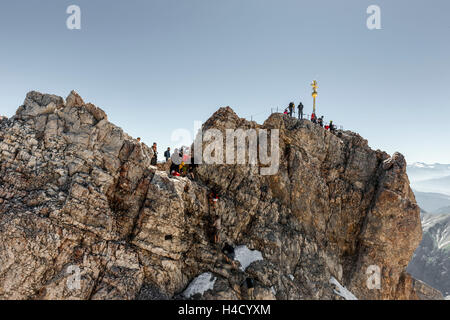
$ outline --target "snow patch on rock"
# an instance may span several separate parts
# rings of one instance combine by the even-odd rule
[[[330,278],[330,283],[335,285],[337,288],[337,290],[334,290],[335,293],[347,300],[358,300],[348,289],[343,286],[333,277]]]
[[[243,272],[244,271],[246,270],[248,266],[254,262],[263,260],[263,258],[261,252],[257,250],[251,250],[245,245],[243,245],[241,246],[236,247],[235,252],[235,260],[240,262],[240,268]]]
[[[274,287],[272,286],[270,289],[274,296],[276,296],[276,291]]]
[[[216,279],[211,273],[207,272],[200,275],[194,279],[183,293],[183,297],[189,298],[196,294],[200,293],[202,296],[206,291],[211,290],[213,290]]]

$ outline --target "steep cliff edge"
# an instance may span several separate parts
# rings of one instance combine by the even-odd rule
[[[203,129],[280,129],[280,168],[274,175],[259,175],[259,165],[198,165],[195,180],[171,176],[149,164],[153,151],[109,122],[103,110],[85,102],[73,91],[65,101],[60,97],[31,92],[13,118],[0,120],[0,299],[127,299],[170,298],[247,299],[247,291],[242,284],[247,276],[255,279],[255,297],[261,299],[341,299],[335,280],[343,285],[359,299],[417,299],[415,281],[404,271],[422,235],[419,213],[406,173],[406,161],[400,153],[390,157],[385,153],[371,150],[364,139],[352,132],[330,133],[306,120],[297,120],[275,113],[262,125],[241,119],[229,108],[221,108],[204,124]],[[221,241],[241,247],[242,254],[261,253],[261,257],[246,268],[233,268],[220,253],[220,248],[211,242],[209,233],[213,213],[207,196],[212,188],[220,193],[220,199],[214,211],[222,217],[223,232]],[[381,270],[380,289],[367,287],[368,273],[375,266]],[[78,272],[80,282],[73,281]]]

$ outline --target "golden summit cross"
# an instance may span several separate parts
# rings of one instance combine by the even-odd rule
[[[313,96],[313,114],[317,113],[316,112],[316,98],[318,94],[317,91],[318,85],[316,80],[315,79],[311,85],[313,89],[312,98]]]

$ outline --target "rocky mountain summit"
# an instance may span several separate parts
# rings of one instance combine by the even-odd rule
[[[419,211],[406,174],[406,161],[401,154],[390,155],[369,148],[366,140],[349,131],[333,134],[307,120],[298,120],[274,113],[262,125],[239,118],[230,108],[221,108],[204,124],[202,130],[215,129],[223,132],[227,129],[279,130],[280,166],[275,175],[260,175],[260,165],[198,165],[194,179],[170,176],[165,170],[149,165],[153,151],[109,122],[104,111],[72,92],[66,100],[57,96],[30,92],[14,117],[0,121],[0,299],[248,299],[245,278],[255,278],[255,299],[402,299],[439,298],[434,290],[409,276],[405,270],[422,236]],[[234,267],[221,255],[221,246],[211,242],[210,230],[214,213],[220,215],[222,222],[222,244],[227,242],[237,247],[236,258],[241,264]],[[215,208],[210,205],[208,194],[214,188],[221,196]],[[370,270],[380,270],[379,287],[368,285],[375,275]]]

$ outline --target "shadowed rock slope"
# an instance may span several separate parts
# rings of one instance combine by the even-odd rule
[[[436,214],[426,214],[422,214],[423,239],[418,248],[415,252],[407,270],[415,277],[431,285],[435,288],[440,290],[444,296],[450,296],[450,214],[444,214],[440,215]]]
[[[179,177],[173,178],[149,164],[153,151],[109,122],[103,110],[85,102],[73,91],[66,100],[56,96],[30,92],[13,118],[0,120],[0,299],[180,299],[188,286],[199,275],[210,273],[211,282],[205,292],[191,297],[206,299],[246,299],[245,277],[255,278],[255,298],[260,299],[342,299],[330,279],[335,278],[359,299],[416,299],[423,285],[419,285],[404,271],[422,237],[419,210],[409,186],[404,157],[370,149],[365,139],[349,131],[332,134],[306,120],[299,121],[275,113],[262,125],[239,118],[230,108],[221,108],[204,124],[203,129],[280,129],[280,168],[274,176],[259,175],[260,166],[232,165],[198,165],[194,181]],[[212,216],[216,213],[222,217],[222,241],[260,251],[263,259],[252,263],[244,270],[230,266],[210,239]],[[367,286],[367,267],[377,265],[381,271],[381,289],[372,291]],[[210,208],[207,195],[213,188],[221,194],[216,209]],[[80,273],[80,286],[73,285],[74,273]]]

